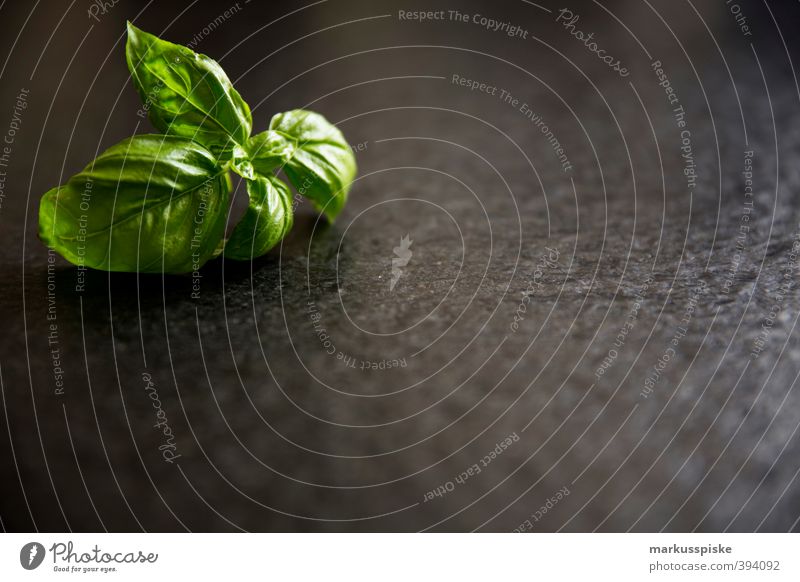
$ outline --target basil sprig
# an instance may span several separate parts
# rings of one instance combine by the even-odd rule
[[[217,62],[182,46],[166,42],[129,24],[126,56],[132,78],[153,124],[164,135],[137,135],[111,147],[65,184],[44,194],[39,210],[39,237],[72,264],[109,271],[177,273],[193,272],[222,251],[227,259],[250,260],[266,253],[285,237],[294,222],[290,188],[275,174],[282,170],[299,193],[307,198],[332,221],[343,207],[356,172],[355,157],[340,131],[319,114],[298,109],[273,116],[268,130],[251,137],[253,119],[249,108]],[[227,241],[223,239],[232,190],[229,170],[245,178],[250,205]]]

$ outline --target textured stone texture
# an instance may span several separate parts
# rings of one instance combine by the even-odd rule
[[[753,6],[754,38],[743,38],[725,8],[699,8],[726,60],[691,7],[653,2],[682,45],[646,5],[621,3],[616,12],[665,68],[685,110],[699,181],[688,194],[675,118],[639,44],[598,6],[576,4],[582,27],[630,65],[631,77],[618,78],[543,12],[527,4],[459,4],[459,9],[518,22],[539,39],[511,39],[468,24],[398,22],[396,3],[332,2],[268,29],[225,55],[240,40],[289,9],[248,6],[201,42],[199,49],[221,60],[264,128],[271,113],[308,104],[338,123],[352,143],[364,143],[350,203],[336,225],[324,225],[305,204],[282,248],[250,264],[215,261],[202,270],[200,299],[191,298],[191,278],[88,273],[84,292],[75,292],[77,270],[58,260],[54,278],[58,339],[66,386],[57,397],[48,342],[47,252],[35,238],[37,196],[132,131],[145,131],[117,39],[134,8],[122,3],[95,26],[58,92],[55,86],[87,27],[84,13],[69,15],[31,81],[27,80],[60,11],[37,11],[3,73],[2,103],[7,108],[18,85],[32,90],[0,214],[0,307],[3,313],[0,517],[5,528],[57,530],[512,530],[566,486],[570,492],[532,526],[534,530],[797,530],[800,505],[798,441],[800,348],[795,334],[800,298],[791,248],[800,231],[797,218],[798,88],[770,13]],[[453,73],[506,89],[545,119],[575,169],[565,174],[544,134],[509,102],[451,84]],[[164,461],[143,374],[151,375],[181,456],[173,465]],[[163,35],[185,43],[220,12],[218,7],[200,5]],[[744,205],[744,151],[754,150],[754,206],[740,259],[736,251]],[[389,289],[393,250],[408,233],[413,254],[393,291]],[[165,5],[147,11],[138,24],[158,33],[179,10]],[[633,325],[602,378],[594,376],[626,320]],[[751,358],[754,343],[775,302],[781,304],[762,353]],[[384,14],[393,15],[320,32],[258,62],[287,43],[333,24]],[[773,8],[787,42],[795,9]],[[669,360],[646,398],[645,381],[666,353]],[[361,361],[405,361],[405,366],[362,371]],[[27,13],[11,7],[3,29],[19,28]],[[482,460],[512,433],[519,438],[484,466]],[[425,502],[426,493],[450,481],[454,490]],[[453,479],[476,464],[482,470],[459,484]],[[336,353],[328,354],[319,333],[323,327]]]

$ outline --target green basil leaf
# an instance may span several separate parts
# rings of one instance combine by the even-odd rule
[[[228,159],[235,145],[245,145],[252,129],[252,119],[250,110],[218,63],[185,47],[162,40],[128,23],[128,37],[126,51],[127,62],[135,85],[148,111],[151,121],[158,130],[166,134],[182,136],[197,141],[210,149],[222,159]]]
[[[293,155],[295,148],[295,141],[273,131],[266,131],[250,138],[245,147],[238,146],[234,148],[232,163],[232,169],[241,176],[247,179],[254,179],[256,175],[267,176],[284,165]]]
[[[296,142],[275,131],[265,131],[254,136],[249,140],[245,152],[255,172],[263,176],[267,176],[275,170],[280,168],[289,161],[296,151]]]
[[[294,110],[276,115],[271,120],[270,129],[293,141],[295,148],[292,155],[283,168],[287,176],[299,193],[312,201],[317,209],[325,213],[332,222],[342,209],[346,201],[348,192],[357,170],[354,156],[341,132],[321,115],[306,110]]]
[[[288,186],[272,174],[247,181],[247,189],[249,197],[249,206],[244,216],[235,228],[230,238],[225,245],[224,256],[235,260],[250,260],[266,253],[278,243],[291,228],[293,221],[292,199]]]
[[[238,145],[233,149],[231,163],[231,169],[240,176],[247,179],[254,179],[256,175],[250,156],[245,149]]]
[[[206,148],[190,140],[173,136],[141,135],[127,139],[110,148],[64,185],[47,192],[41,200],[39,215],[39,236],[48,245],[74,264],[108,271],[181,273],[196,270],[212,257],[224,234],[231,187],[227,172]]]

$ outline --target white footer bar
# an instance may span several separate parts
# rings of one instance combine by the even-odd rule
[[[481,580],[567,580],[613,576],[612,580],[696,580],[700,581],[799,580],[798,558],[800,537],[792,534],[401,534],[1,534],[0,539],[0,580],[105,580],[124,581],[192,579],[263,580],[389,581],[412,582],[437,579],[462,581]]]

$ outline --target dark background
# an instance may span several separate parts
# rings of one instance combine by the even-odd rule
[[[800,305],[793,242],[798,234],[800,123],[796,33],[800,10],[798,2],[738,2],[753,35],[744,36],[725,1],[579,2],[388,2],[331,0],[315,3],[241,1],[234,14],[207,28],[235,2],[120,2],[91,20],[85,2],[0,3],[0,133],[5,134],[20,89],[31,91],[13,146],[0,214],[0,525],[7,531],[198,531],[513,530],[529,520],[533,531],[797,531],[800,500],[798,440],[800,348],[795,331]],[[303,106],[323,113],[357,145],[360,173],[341,219],[327,226],[304,204],[281,248],[250,264],[214,260],[202,270],[200,298],[191,298],[191,278],[88,273],[85,290],[76,290],[77,270],[59,258],[48,282],[48,252],[36,237],[39,196],[80,169],[102,150],[133,133],[150,132],[124,62],[125,22],[185,45],[200,33],[196,49],[218,60],[253,109],[256,132],[277,112]],[[574,169],[565,173],[545,135],[511,104],[452,84],[453,73],[504,88],[540,114],[564,148]],[[511,38],[466,22],[400,22],[397,11],[422,7],[482,14],[527,28],[528,39]],[[679,129],[650,63],[660,59],[685,110],[698,185],[687,190]],[[631,70],[627,79],[615,74],[554,20],[562,6],[581,16],[577,25]],[[143,374],[154,381],[181,456],[165,463]],[[326,353],[308,315],[312,301],[336,350],[360,362],[405,359],[407,367],[364,371]],[[408,233],[414,254],[394,290],[389,288],[393,250]],[[680,327],[687,328],[647,399],[641,395],[644,384]],[[463,484],[454,480],[511,434],[519,439]],[[630,313],[635,323],[605,376],[594,377]],[[744,224],[744,151],[753,150],[753,210]],[[57,395],[48,332],[54,322],[65,391]],[[775,313],[763,352],[752,358],[752,347],[772,309]],[[510,327],[526,291],[531,297],[517,329]],[[536,272],[547,247],[558,251],[558,260]],[[425,502],[425,493],[450,483],[453,490]],[[651,280],[637,312],[636,294]],[[241,187],[231,216],[242,211]]]

